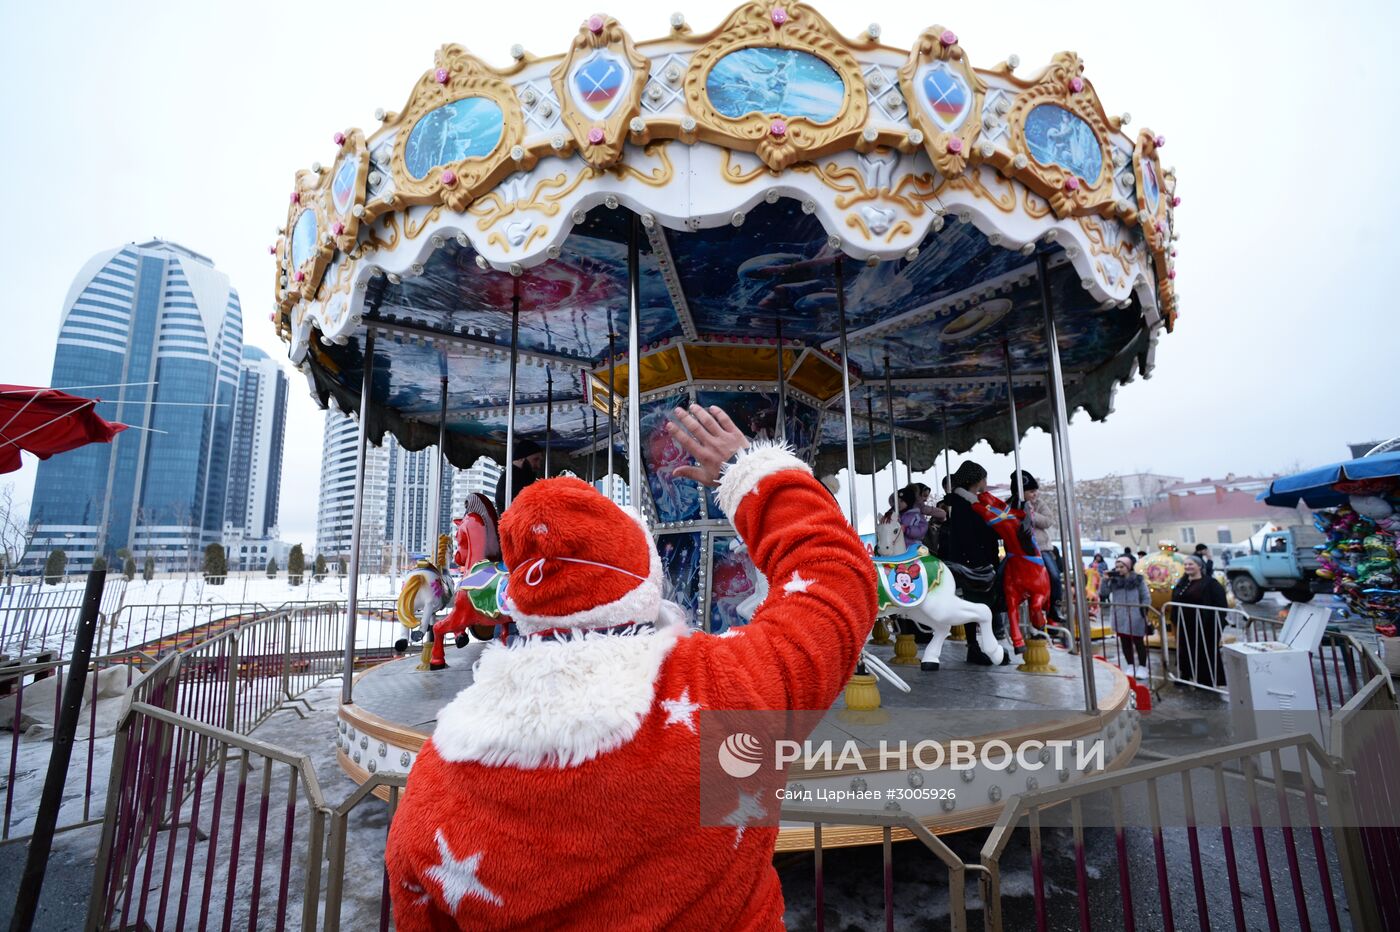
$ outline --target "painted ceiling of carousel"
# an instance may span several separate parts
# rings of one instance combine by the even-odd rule
[[[520,278],[480,270],[471,249],[450,241],[430,257],[422,275],[395,284],[382,277],[371,285],[366,323],[382,322],[396,329],[392,343],[381,339],[376,356],[375,401],[412,420],[436,423],[446,374],[450,431],[489,443],[505,439],[512,296],[518,283],[521,305],[518,348],[542,362],[554,357],[573,366],[520,365],[517,376],[517,430],[524,436],[543,437],[548,397],[553,441],[564,450],[588,445],[598,439],[578,363],[605,376],[610,334],[623,364],[628,340],[627,211],[595,208],[566,241],[559,258],[526,271]],[[1018,389],[1018,405],[1044,397],[1036,380],[1047,364],[1035,258],[992,245],[972,225],[954,223],[929,236],[914,259],[867,264],[843,260],[850,355],[856,384],[868,383],[876,421],[886,418],[883,382],[887,366],[898,387],[892,394],[898,426],[937,438],[941,430],[1005,415],[1003,340],[1010,349],[1013,369],[1033,383]],[[711,336],[772,342],[781,326],[783,340],[835,351],[840,334],[835,279],[836,254],[820,224],[788,199],[752,210],[743,225],[695,232],[657,231],[640,239],[640,341],[644,349]],[[1070,268],[1062,266],[1050,272],[1063,364],[1070,380],[1114,357],[1144,334],[1138,307],[1106,309],[1086,293]],[[358,344],[327,348],[343,387],[357,387],[362,376]],[[674,302],[652,241],[662,236],[683,300]],[[823,445],[844,443],[840,418],[826,422]],[[862,387],[856,390],[857,419],[867,415]],[[471,347],[432,335],[468,336]],[[839,399],[824,398],[830,410],[840,413]]]

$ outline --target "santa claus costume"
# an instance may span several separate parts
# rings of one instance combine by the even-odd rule
[[[566,478],[537,481],[517,497],[500,522],[502,553],[509,572],[506,606],[523,637],[483,649],[471,684],[439,712],[435,732],[417,759],[389,833],[386,855],[396,924],[400,932],[428,929],[782,929],[783,897],[772,861],[776,827],[701,824],[699,714],[703,710],[828,709],[843,689],[873,622],[877,597],[868,556],[834,501],[801,461],[780,446],[754,445],[726,467],[715,495],[773,589],[749,624],[720,637],[694,631],[662,597],[663,572],[654,542],[635,512],[619,508],[583,481]]]

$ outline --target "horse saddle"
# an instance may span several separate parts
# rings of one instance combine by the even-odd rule
[[[945,561],[945,564],[953,575],[958,587],[967,591],[981,593],[992,591],[994,587],[997,575],[996,567],[986,566],[973,568],[962,564]]]

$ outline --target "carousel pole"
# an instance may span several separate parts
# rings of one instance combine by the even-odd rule
[[[1098,710],[1083,569],[1079,556],[1079,526],[1077,508],[1074,500],[1072,467],[1067,438],[1068,415],[1052,300],[1048,279],[1048,264],[1044,252],[1037,255],[1039,288],[1043,308],[1048,359],[1047,387],[1052,409],[1051,428],[1052,450],[1055,467],[1058,514],[1061,530],[1061,539],[1069,550],[1062,576],[1072,598],[1077,622],[1077,634],[1084,681],[1086,713],[1095,714]]]
[[[1019,443],[1019,432],[1014,389],[1014,383],[1011,356],[1009,350],[1009,341],[1003,339],[1003,353],[1006,372],[1009,410],[1013,449],[1015,474],[1015,489],[1017,501],[1024,503],[1024,482],[1022,476],[1022,467]]]
[[[952,473],[950,463],[950,453],[949,449],[946,407],[940,406],[940,416],[941,420],[943,453],[945,468],[944,480],[951,486],[951,477]],[[940,489],[940,493],[944,491]]]
[[[612,500],[614,491],[615,396],[616,385],[615,378],[616,335],[610,312],[609,321],[608,412],[607,483],[607,495]]]
[[[874,426],[875,421],[873,413],[873,387],[867,385],[867,421],[869,432],[869,439],[868,446],[870,458],[872,494],[872,507],[874,514],[874,520],[878,524],[880,520],[880,515],[878,507],[877,466],[877,456]]]
[[[446,471],[445,460],[446,422],[448,403],[448,378],[444,374],[441,378],[441,392],[439,416],[439,430],[435,461],[435,485],[428,524],[432,529],[431,535],[428,541],[427,552],[435,555],[437,551],[437,540],[443,497]],[[446,567],[439,567],[441,571]]]
[[[596,445],[598,437],[598,419],[596,407],[592,409],[592,420],[590,450],[589,483],[592,484],[597,481],[596,472]]]
[[[549,479],[551,466],[552,409],[553,398],[552,389],[552,369],[546,368],[547,383],[546,404],[545,441],[544,452],[545,456],[544,463],[544,477]]]
[[[838,255],[835,260],[835,278],[840,334],[840,344],[843,390],[842,394],[845,431],[849,495],[850,521],[853,529],[858,527],[857,499],[854,482],[856,474],[853,420],[850,387],[849,363],[843,265],[843,256]]]
[[[365,338],[362,385],[358,423],[358,440],[354,500],[346,598],[346,617],[341,702],[346,705],[352,702],[358,602],[357,597],[360,547],[363,525],[364,490],[368,442],[367,421],[369,415],[373,382],[373,353],[374,337],[373,330],[367,330]]]
[[[896,497],[896,511],[898,508],[898,494],[901,487],[899,483],[899,474],[897,465],[898,457],[898,445],[896,433],[896,425],[893,406],[892,386],[889,357],[887,353],[884,357],[886,404],[887,418],[891,432],[890,443],[891,460],[890,464],[893,486],[893,493]],[[906,467],[906,478],[909,475]]]
[[[776,415],[777,438],[786,444],[786,407],[785,358],[782,331],[782,315],[778,311],[775,315],[776,327],[777,353],[778,387],[778,409]]]
[[[641,513],[643,497],[641,493],[642,464],[640,434],[640,271],[639,257],[640,221],[635,211],[631,216],[628,245],[629,300],[628,435],[629,473],[628,487],[635,508]]]
[[[519,278],[514,283],[512,302],[511,335],[509,369],[508,419],[506,445],[506,481],[504,501],[505,508],[509,508],[513,500],[513,475],[517,381],[520,297],[519,292]]]

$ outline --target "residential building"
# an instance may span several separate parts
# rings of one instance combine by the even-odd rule
[[[284,566],[285,548],[278,547],[278,509],[287,402],[288,379],[281,366],[256,347],[244,347],[241,367],[225,516],[224,541],[230,570],[262,570],[270,556]]]
[[[421,556],[431,558],[436,554],[438,536],[450,531],[454,508],[452,490],[454,468],[439,459],[436,445],[417,451],[405,451],[391,435],[386,435],[384,442],[389,454],[389,488],[386,521],[390,543],[391,565],[402,568]],[[431,516],[434,498],[438,488],[438,468],[445,469],[436,517]]]
[[[1270,507],[1257,500],[1257,492],[1216,486],[1208,492],[1187,491],[1167,495],[1155,503],[1134,509],[1112,520],[1107,530],[1107,540],[1137,550],[1151,550],[1160,540],[1171,540],[1184,550],[1191,550],[1198,542],[1212,546],[1243,542],[1270,522],[1282,526],[1301,521],[1299,513],[1293,509]]]
[[[37,569],[52,549],[65,549],[71,570],[86,571],[100,552],[112,563],[119,550],[129,551],[139,562],[150,555],[162,571],[199,568],[203,547],[220,539],[223,530],[242,347],[242,323],[238,294],[211,260],[180,245],[158,239],[102,251],[87,262],[72,281],[63,306],[51,380],[51,386],[102,399],[95,409],[102,417],[131,426],[111,443],[90,445],[39,463],[29,520],[36,528],[28,562]]]
[[[321,481],[315,552],[307,554],[308,568],[317,553],[343,568],[348,566],[352,540],[359,430],[356,420],[333,406],[326,411],[321,470]],[[388,527],[389,451],[387,447],[370,444],[367,449],[360,551],[362,570],[370,572],[384,572],[388,565]]]
[[[473,493],[480,493],[493,500],[502,471],[501,465],[486,457],[481,457],[469,468],[455,470],[452,482],[452,515],[457,518],[462,514],[467,496]]]
[[[1179,481],[1166,487],[1162,490],[1165,495],[1196,495],[1212,493],[1217,489],[1222,489],[1228,492],[1245,492],[1256,494],[1267,489],[1270,484],[1278,475],[1256,476],[1238,476],[1230,472],[1223,478],[1203,478],[1195,482]]]

